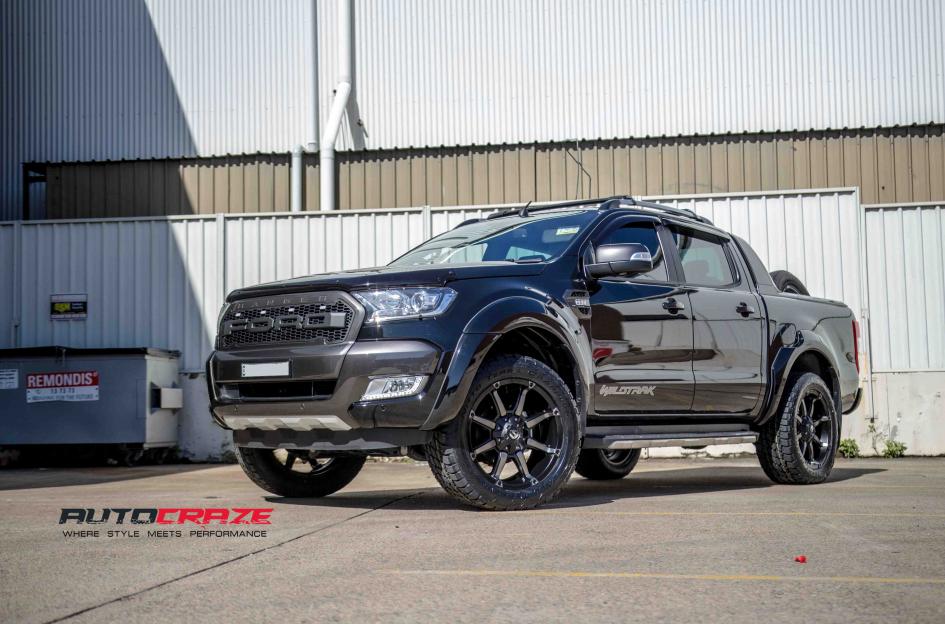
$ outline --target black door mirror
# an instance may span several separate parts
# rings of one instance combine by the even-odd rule
[[[590,277],[599,278],[622,275],[633,275],[647,272],[653,269],[652,255],[644,245],[637,243],[625,243],[623,244],[607,244],[598,246],[595,250],[596,263],[586,265],[587,272]]]

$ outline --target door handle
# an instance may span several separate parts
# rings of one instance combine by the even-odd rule
[[[736,312],[746,317],[755,313],[755,309],[746,303],[741,301],[736,308]]]
[[[680,311],[685,309],[685,305],[679,302],[675,298],[670,298],[662,303],[662,307],[674,315]]]

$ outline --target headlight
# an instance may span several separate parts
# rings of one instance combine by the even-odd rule
[[[365,306],[367,313],[367,322],[373,322],[378,323],[386,320],[428,317],[436,316],[445,312],[456,296],[456,292],[449,288],[431,287],[433,288],[398,288],[354,293],[355,297]]]

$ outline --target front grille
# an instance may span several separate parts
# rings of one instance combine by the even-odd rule
[[[302,303],[291,305],[269,306],[235,309],[231,307],[222,318],[221,323],[240,319],[263,318],[267,317],[273,319],[288,315],[298,315],[302,317],[312,314],[324,314],[339,313],[344,315],[344,324],[340,327],[276,327],[263,331],[252,331],[248,329],[234,330],[227,335],[219,334],[216,348],[224,349],[242,346],[297,342],[306,342],[316,344],[336,344],[345,341],[351,326],[355,311],[344,301],[339,299],[332,303]]]

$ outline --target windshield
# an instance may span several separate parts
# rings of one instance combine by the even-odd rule
[[[451,230],[421,245],[392,262],[387,266],[414,266],[421,265],[496,262],[515,262],[519,263],[542,262],[555,258],[563,252],[574,238],[594,219],[595,210],[568,210],[541,213],[527,217],[511,217],[480,221]]]

